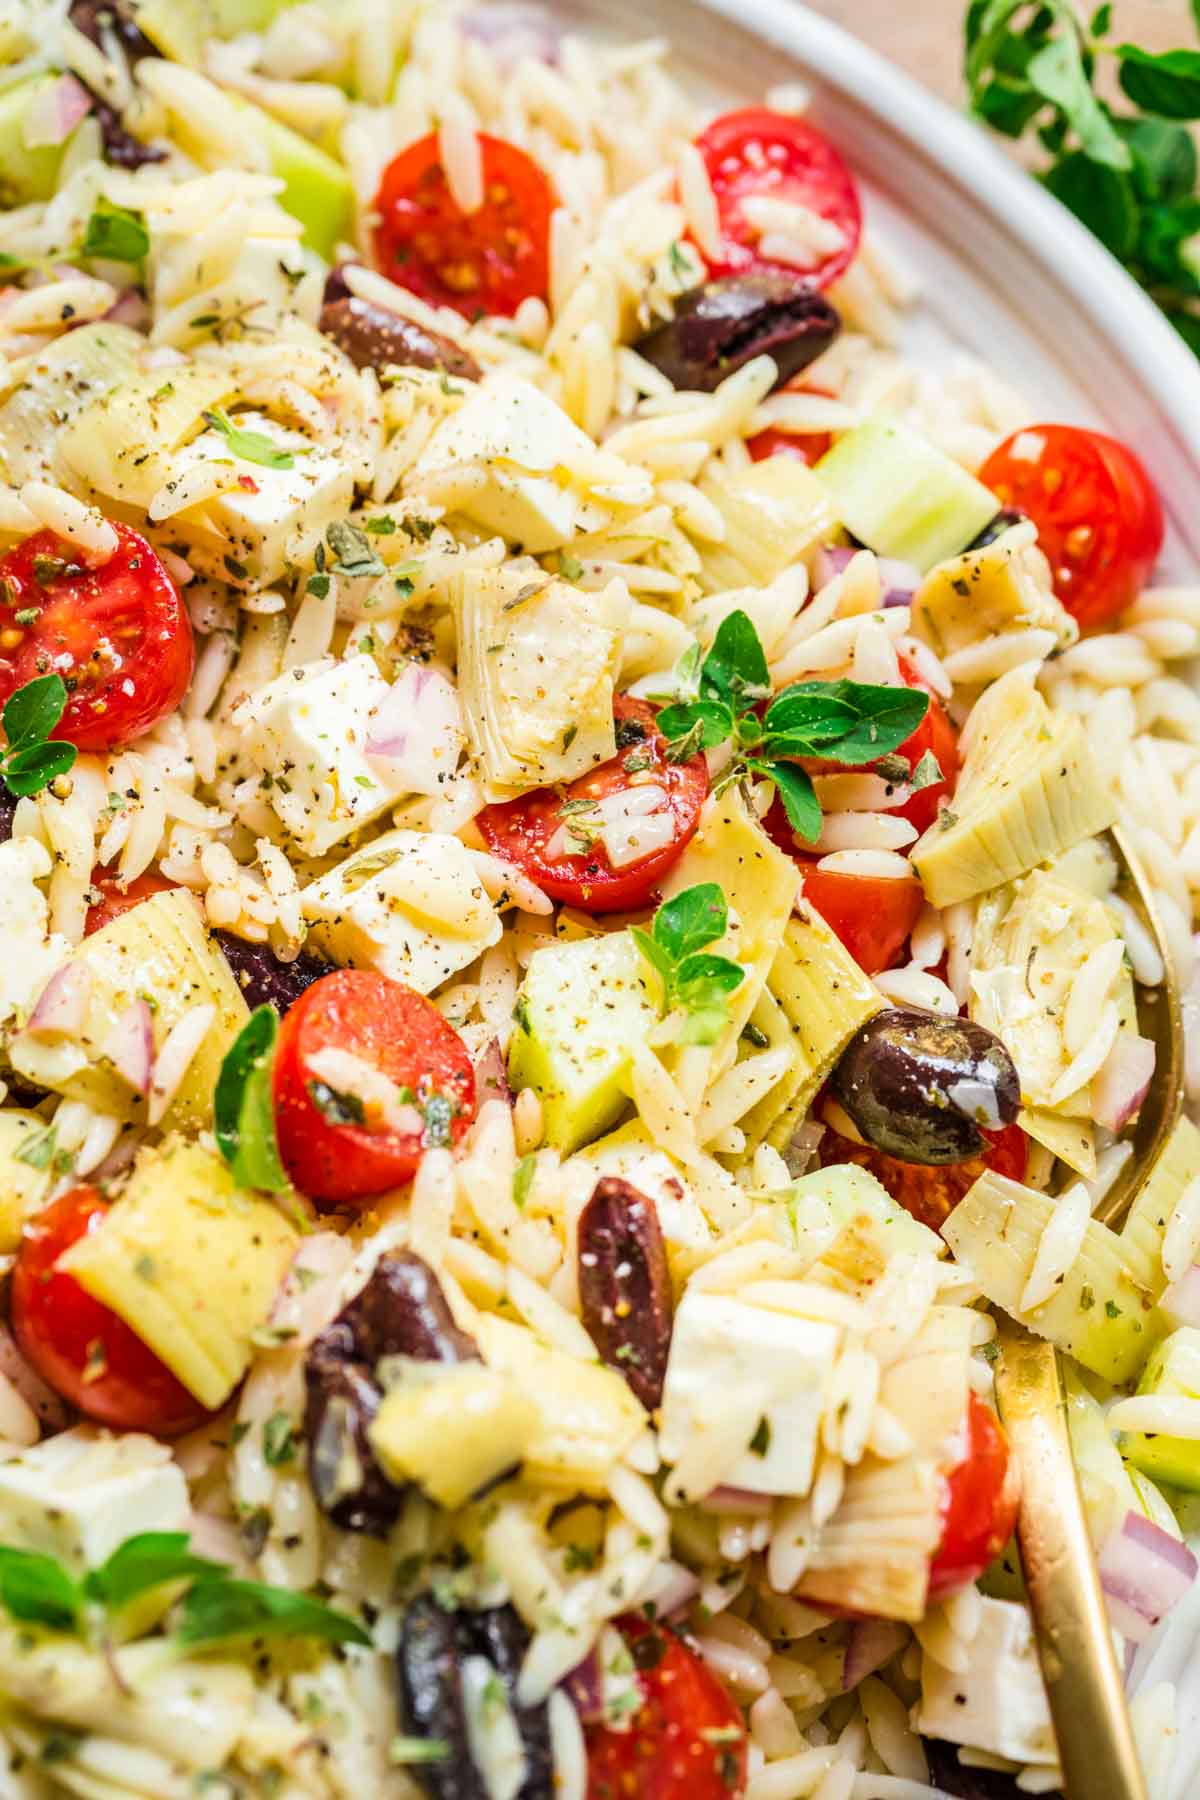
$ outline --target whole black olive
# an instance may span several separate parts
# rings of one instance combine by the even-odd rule
[[[319,319],[319,329],[339,346],[358,368],[383,369],[390,365],[413,366],[476,382],[482,373],[472,356],[449,339],[406,318],[347,293],[342,297],[326,298]]]
[[[661,371],[676,388],[712,392],[725,378],[759,355],[772,355],[778,367],[777,387],[802,370],[833,344],[841,330],[841,319],[832,306],[806,282],[779,269],[713,280],[679,298],[673,318],[643,337],[635,346],[639,354]]]
[[[1013,509],[1002,509],[966,547],[967,551],[982,549],[991,544],[1014,526],[1023,522],[1026,515]]]
[[[332,965],[315,956],[303,953],[290,962],[282,961],[268,945],[252,943],[218,928],[211,934],[224,953],[251,1009],[268,1003],[282,1015],[311,984],[330,972]]]
[[[451,1363],[480,1359],[474,1341],[457,1326],[436,1276],[423,1259],[409,1251],[382,1256],[365,1287],[310,1345],[305,1364],[306,1395],[305,1430],[310,1481],[319,1506],[343,1529],[384,1537],[398,1515],[403,1492],[387,1480],[374,1458],[368,1433],[383,1394],[374,1371],[382,1358],[392,1356]]]
[[[413,1601],[403,1619],[397,1651],[398,1704],[402,1728],[411,1736],[445,1742],[448,1753],[438,1761],[414,1765],[410,1772],[434,1800],[488,1800],[490,1790],[471,1754],[463,1687],[463,1662],[470,1657],[483,1658],[493,1669],[514,1716],[525,1757],[525,1772],[516,1800],[549,1800],[554,1788],[548,1705],[520,1706],[516,1701],[517,1680],[530,1635],[511,1605],[479,1611],[443,1609],[430,1595]]]
[[[998,1038],[979,1023],[908,1006],[881,1011],[861,1028],[845,1050],[831,1077],[832,1091],[868,1144],[906,1162],[946,1165],[979,1156],[986,1143],[981,1132],[998,1130],[1014,1122],[1020,1109],[1020,1082],[1010,1055]]]

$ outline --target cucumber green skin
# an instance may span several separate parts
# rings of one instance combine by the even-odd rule
[[[51,145],[28,148],[23,141],[24,126],[31,105],[42,92],[56,83],[58,76],[51,74],[29,78],[0,95],[0,206],[8,207],[49,199],[54,193],[65,145]]]
[[[517,1024],[509,1051],[509,1080],[515,1091],[532,1086],[543,1101],[544,1141],[566,1154],[595,1139],[615,1123],[628,1106],[628,1082],[632,1047],[658,1018],[641,982],[638,954],[626,932],[606,937],[548,946],[533,956],[517,1003]]]
[[[1200,1492],[1200,1442],[1160,1433],[1129,1433],[1121,1434],[1120,1451],[1133,1466],[1154,1480],[1191,1492]],[[1184,1327],[1174,1333],[1157,1348],[1148,1363],[1137,1389],[1137,1394],[1170,1397],[1200,1398],[1193,1381],[1181,1379],[1181,1364],[1194,1363],[1200,1348],[1200,1330]]]
[[[914,564],[922,573],[966,548],[1000,510],[996,497],[951,459],[915,433],[883,420],[871,420],[845,434],[813,470],[830,492],[842,525],[877,554]]]
[[[304,226],[303,242],[328,261],[332,261],[337,243],[351,235],[354,205],[353,189],[348,173],[322,149],[247,102],[244,109],[254,118],[252,124],[248,117],[248,128],[264,141],[273,173],[285,182],[279,203]]]

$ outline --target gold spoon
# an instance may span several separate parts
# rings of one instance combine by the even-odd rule
[[[1074,1463],[1057,1349],[1008,1318],[1000,1318],[996,1395],[1022,1481],[1017,1533],[1038,1651],[1069,1800],[1147,1800]],[[1183,1033],[1178,984],[1151,889],[1135,854],[1119,828],[1109,834],[1120,868],[1118,889],[1152,935],[1164,963],[1165,977],[1158,989],[1138,989],[1138,1024],[1157,1046],[1156,1073],[1133,1134],[1134,1153],[1095,1215],[1109,1226],[1119,1222],[1152,1172],[1180,1116],[1183,1100]]]

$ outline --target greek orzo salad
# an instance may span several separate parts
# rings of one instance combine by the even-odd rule
[[[965,357],[917,368],[896,345],[915,291],[865,226],[852,145],[817,132],[795,87],[713,118],[676,81],[665,44],[585,41],[539,10],[380,0],[12,0],[0,23],[0,924],[0,1740],[4,1800],[364,1800],[879,1800],[1057,1790],[1061,1779],[1012,1537],[1016,1480],[992,1388],[996,1308],[1067,1351],[1073,1433],[1113,1626],[1132,1661],[1166,1613],[1192,1604],[1200,1465],[1200,1137],[1185,1121],[1120,1230],[1094,1216],[1123,1169],[1156,1062],[1136,1004],[1165,974],[1107,835],[1119,820],[1154,884],[1172,960],[1188,989],[1200,871],[1200,702],[1179,671],[1200,645],[1200,592],[1153,585],[1163,514],[1138,456],[1112,437],[1057,421]],[[1134,1714],[1155,1797],[1189,1791],[1171,1681],[1141,1683]]]

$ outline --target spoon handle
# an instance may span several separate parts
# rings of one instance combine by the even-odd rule
[[[1056,1349],[1005,1318],[999,1321],[1000,1356],[996,1366],[996,1389],[1001,1415],[1013,1449],[1022,1484],[1017,1532],[1041,1665],[1069,1800],[1147,1800],[1073,1461]]]

